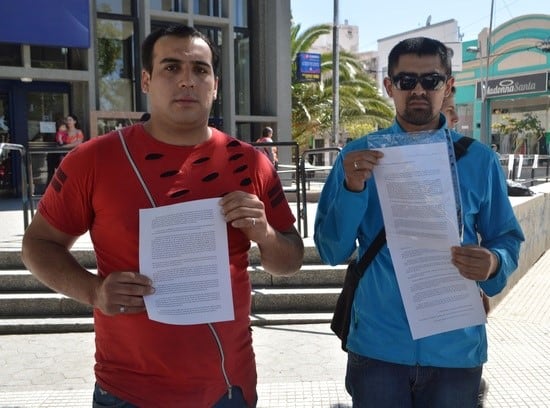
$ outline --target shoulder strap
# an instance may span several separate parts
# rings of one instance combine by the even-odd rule
[[[462,156],[466,154],[469,147],[472,143],[473,143],[474,139],[469,137],[463,136],[458,141],[454,142],[453,143],[453,144],[455,155],[456,160],[459,160]]]
[[[385,228],[383,226],[378,234],[366,251],[364,255],[363,255],[358,263],[358,271],[361,277],[362,277],[367,268],[372,261],[383,246],[386,242]]]
[[[367,250],[358,263],[358,270],[361,277],[362,277],[367,268],[380,250],[386,242],[385,228],[383,227],[370,245]],[[455,157],[457,161],[466,154],[469,147],[475,139],[469,137],[463,136],[457,141],[453,143],[455,153]]]
[[[138,168],[130,153],[124,137],[122,132],[119,128],[118,132],[119,138],[123,147],[123,149],[140,183],[152,206],[152,207],[156,207],[156,204]]]

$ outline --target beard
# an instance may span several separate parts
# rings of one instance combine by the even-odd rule
[[[408,99],[406,104],[405,109],[402,114],[403,119],[409,123],[415,125],[424,125],[430,122],[434,119],[433,107],[431,101],[427,98],[415,96]],[[425,102],[427,105],[412,107],[410,106],[410,102],[415,101],[415,100]]]

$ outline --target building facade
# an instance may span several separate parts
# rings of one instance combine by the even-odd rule
[[[359,27],[354,25],[349,25],[346,19],[343,24],[338,25],[338,43],[341,50],[352,53],[357,53],[359,49]],[[309,51],[319,53],[330,53],[333,49],[333,33],[322,35],[313,43]]]
[[[549,88],[550,62],[550,15],[544,14],[518,16],[492,30],[490,37],[488,29],[482,30],[477,40],[467,41],[462,44],[463,52],[463,70],[455,74],[457,91],[456,101],[460,118],[458,129],[461,133],[478,139],[487,144],[492,143],[497,144],[501,153],[548,154],[548,144],[550,137],[550,92]],[[522,120],[527,114],[540,121],[542,134],[513,134],[497,131],[498,125],[507,123],[511,120]]]
[[[48,163],[46,149],[55,146],[56,127],[69,114],[76,115],[87,139],[135,122],[148,110],[147,98],[141,91],[140,44],[151,31],[174,22],[194,26],[211,38],[220,47],[220,79],[218,97],[211,114],[211,124],[244,141],[256,141],[264,126],[272,126],[278,141],[291,141],[291,121],[290,0],[57,0],[53,2],[20,0],[0,3],[3,25],[0,29],[0,143],[24,145],[32,164],[34,186],[47,183]],[[21,175],[15,154],[4,151],[0,158],[0,197],[20,194]]]
[[[388,70],[387,63],[389,54],[394,46],[401,41],[408,38],[417,37],[427,37],[434,38],[442,42],[449,48],[453,50],[452,67],[453,72],[457,72],[462,70],[462,48],[460,43],[462,38],[457,21],[453,19],[437,23],[432,24],[429,18],[424,27],[419,28],[387,37],[378,40],[378,55],[379,67],[377,71],[377,82],[380,89],[384,96],[388,96],[383,85],[383,80],[388,74]]]

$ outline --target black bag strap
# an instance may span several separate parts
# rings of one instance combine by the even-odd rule
[[[360,277],[362,277],[367,268],[380,250],[386,242],[385,228],[383,226],[358,263],[358,270]],[[453,146],[455,154],[455,158],[457,161],[466,154],[469,147],[475,139],[464,136],[457,141],[453,142]]]
[[[467,153],[469,146],[473,143],[474,139],[469,137],[463,136],[458,141],[454,142],[453,143],[453,144],[455,155],[456,160],[458,160]]]
[[[386,242],[385,228],[382,227],[377,236],[370,245],[367,250],[358,263],[357,268],[360,277],[362,277],[364,273],[369,265]]]

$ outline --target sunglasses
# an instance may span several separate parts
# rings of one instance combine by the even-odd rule
[[[437,73],[429,73],[420,75],[414,74],[408,74],[402,73],[396,75],[392,77],[392,82],[398,90],[408,91],[412,90],[416,87],[419,81],[424,90],[431,91],[441,89],[444,85],[447,79],[446,75],[442,75]]]

